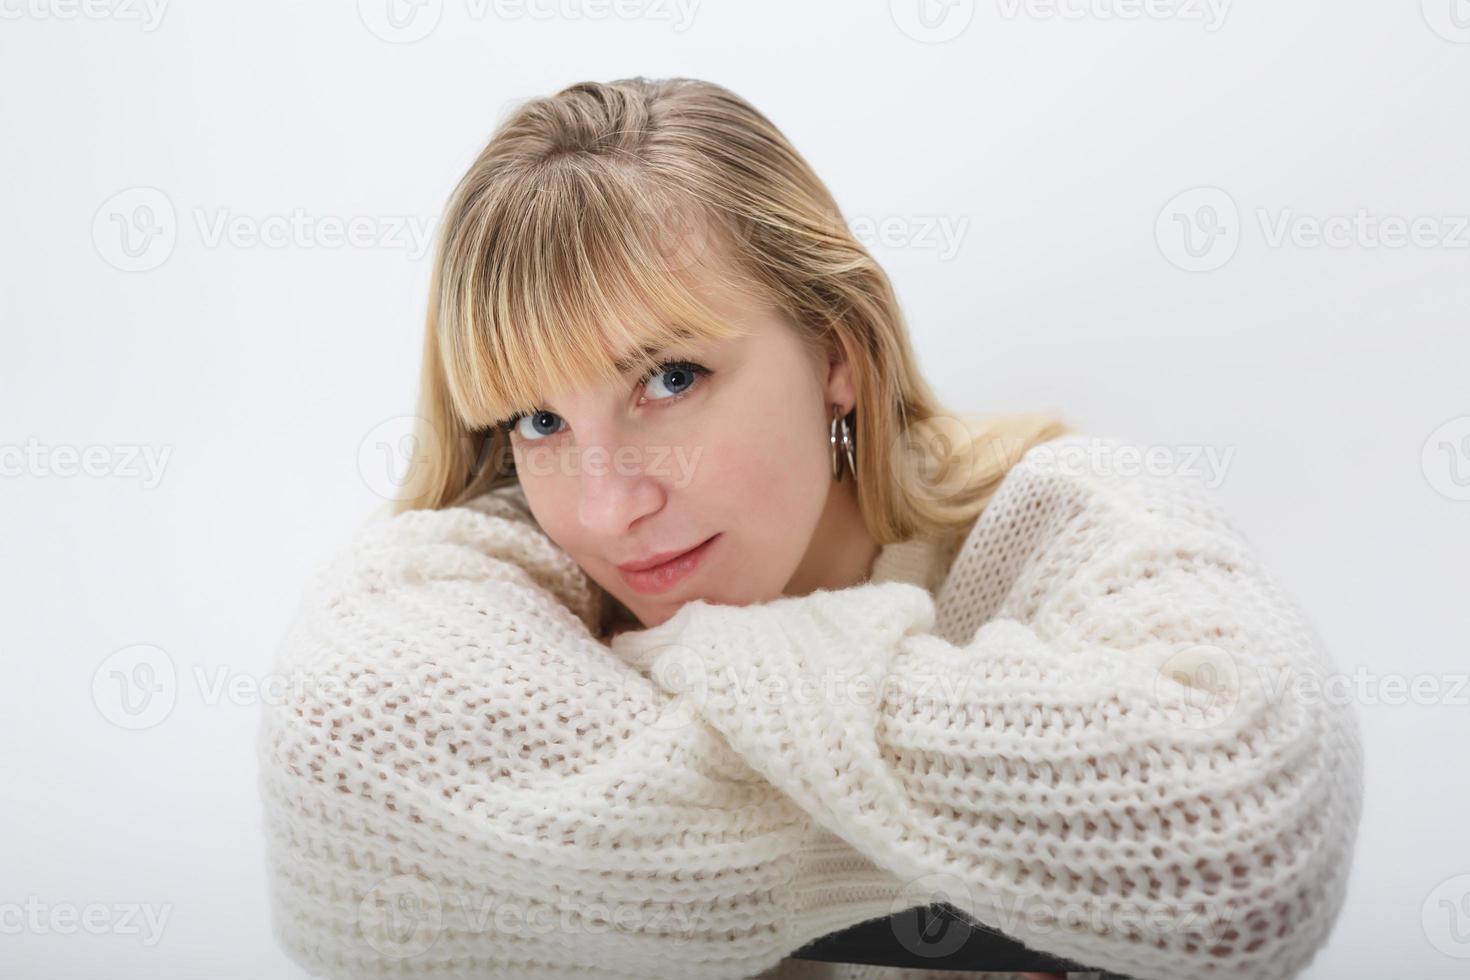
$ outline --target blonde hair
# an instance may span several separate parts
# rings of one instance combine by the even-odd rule
[[[511,459],[507,433],[495,424],[515,412],[531,412],[550,378],[558,389],[618,380],[620,355],[684,339],[717,340],[740,335],[699,301],[680,273],[709,248],[724,256],[717,278],[758,295],[786,313],[808,351],[842,354],[853,368],[858,503],[867,527],[880,545],[921,535],[952,536],[972,524],[1010,468],[1028,448],[1071,431],[1057,419],[1038,411],[983,419],[945,412],[919,372],[902,315],[886,273],[851,233],[829,191],[779,130],[749,103],[719,85],[700,80],[635,78],[605,83],[583,82],[521,104],[497,130],[451,194],[438,234],[428,310],[416,435],[421,454],[393,511],[454,506],[517,479],[499,463]],[[653,371],[657,359],[645,353],[631,363]]]

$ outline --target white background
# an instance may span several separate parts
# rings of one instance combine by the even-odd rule
[[[116,925],[96,935],[0,919],[0,975],[20,977],[297,977],[270,937],[253,751],[257,706],[211,685],[262,679],[307,572],[384,503],[379,446],[413,408],[429,265],[427,235],[453,184],[513,103],[585,79],[691,74],[727,85],[769,114],[810,161],[855,224],[889,229],[871,247],[894,277],[926,373],[957,411],[1053,409],[1084,430],[1217,453],[1219,490],[1238,523],[1319,629],[1341,671],[1367,677],[1353,690],[1367,745],[1368,795],[1348,905],[1310,977],[1463,976],[1470,968],[1466,649],[1470,497],[1470,5],[1458,0],[1112,3],[931,0],[926,23],[912,0],[798,4],[761,0],[626,0],[635,17],[544,0],[497,8],[462,0],[432,0],[395,32],[381,2],[170,4],[0,0],[0,454],[5,740],[0,908],[105,906]],[[99,668],[138,643],[164,651],[178,676],[167,714],[134,731]],[[155,942],[117,922],[129,904],[169,916]],[[96,475],[66,474],[64,447],[94,451]],[[333,244],[329,222],[366,221],[359,245]],[[307,224],[301,236],[260,241],[294,214]],[[1332,246],[1310,237],[1314,225],[1347,233]],[[1423,678],[1418,698],[1390,686]]]

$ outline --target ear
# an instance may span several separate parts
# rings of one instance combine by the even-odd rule
[[[826,404],[844,406],[849,412],[856,403],[856,392],[851,365],[840,352],[833,352],[828,359],[825,388]]]

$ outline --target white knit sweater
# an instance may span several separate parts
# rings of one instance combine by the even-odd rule
[[[1362,760],[1356,716],[1338,700],[1301,697],[1297,676],[1319,683],[1332,668],[1313,630],[1200,483],[1186,476],[1123,475],[1120,440],[1071,435],[1030,450],[1008,475],[954,556],[921,539],[884,548],[869,583],[738,608],[691,601],[661,626],[597,640],[604,593],[538,529],[515,490],[487,493],[464,507],[408,513],[371,524],[314,576],[276,658],[291,695],[265,708],[258,745],[275,935],[296,962],[329,977],[898,977],[924,972],[835,967],[786,958],[811,940],[865,920],[942,900],[1037,949],[1136,978],[1269,980],[1297,975],[1328,936],[1344,898],[1362,801]]]

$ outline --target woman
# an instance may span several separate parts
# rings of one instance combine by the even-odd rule
[[[1312,959],[1340,910],[1362,801],[1356,720],[1345,707],[1294,701],[1274,681],[1331,669],[1314,634],[1207,492],[1182,476],[1141,474],[1118,463],[1141,446],[1080,436],[1041,414],[966,421],[946,414],[920,376],[888,278],[844,226],[831,195],[773,124],[733,93],[703,81],[583,83],[522,106],[499,129],[452,194],[438,241],[424,354],[419,463],[392,519],[371,525],[313,581],[278,663],[316,681],[265,715],[260,749],[276,932],[293,957],[328,976],[348,976],[901,977],[931,973],[817,964],[788,954],[843,927],[943,901],[1033,947],[1094,968],[1140,977],[1291,977]],[[921,957],[943,951],[896,916],[893,941]]]

